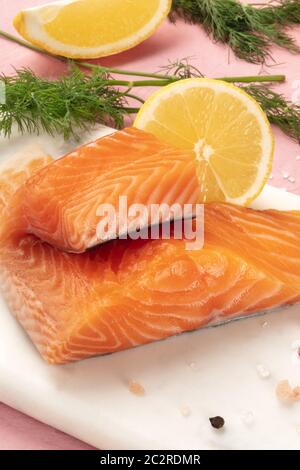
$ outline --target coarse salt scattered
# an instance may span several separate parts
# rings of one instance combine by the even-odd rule
[[[256,367],[257,372],[260,377],[264,379],[270,377],[270,371],[262,364],[258,364]]]
[[[295,177],[291,177],[287,180],[291,183],[295,183],[296,180]]]
[[[129,391],[133,394],[141,397],[145,395],[145,390],[143,386],[139,383],[133,380],[130,380],[129,383]]]
[[[292,388],[288,380],[284,380],[280,382],[279,382],[276,388],[276,393],[278,400],[284,403],[289,404],[290,404],[296,401],[300,400],[300,388],[299,386]]]
[[[191,410],[189,406],[183,406],[180,410],[180,411],[182,415],[182,416],[187,417],[191,415]]]
[[[266,321],[264,321],[261,326],[263,327],[261,328],[265,328],[268,327],[269,323]]]
[[[300,361],[300,340],[296,340],[291,343],[292,357],[291,356],[292,363],[296,364],[298,365]]]
[[[252,424],[254,420],[254,416],[252,412],[250,411],[246,411],[248,412],[243,413],[241,417],[242,420],[244,424],[249,425],[251,425]]]
[[[300,347],[300,340],[296,340],[292,342],[291,345],[291,349],[294,350],[298,350]]]
[[[300,155],[297,155],[296,158],[297,161],[300,161]]]
[[[193,361],[188,364],[190,368],[194,371],[197,371],[198,369],[198,365],[194,362]]]
[[[289,173],[285,172],[282,173],[283,179],[288,179],[289,177]]]
[[[270,175],[269,180],[273,180],[273,175]]]

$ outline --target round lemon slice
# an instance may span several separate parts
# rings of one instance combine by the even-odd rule
[[[170,12],[172,0],[62,0],[39,7],[23,10],[14,18],[14,26],[23,37],[32,43],[52,53],[70,58],[95,58],[107,56],[129,49],[151,36]]]
[[[161,89],[152,95],[141,108],[135,120],[136,127],[152,133],[167,143],[185,150],[191,150],[194,154],[196,160],[197,172],[201,193],[201,202],[223,201],[246,206],[260,194],[271,172],[274,150],[274,140],[270,124],[265,114],[257,102],[245,92],[239,88],[223,81],[201,78],[194,78],[177,82]]]

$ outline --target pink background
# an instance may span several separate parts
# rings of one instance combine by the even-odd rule
[[[191,57],[191,62],[209,77],[216,77],[233,75],[282,74],[287,75],[287,82],[283,85],[276,86],[276,90],[284,93],[287,98],[300,100],[300,55],[292,55],[275,47],[272,52],[275,62],[264,68],[238,60],[229,52],[227,47],[211,42],[199,27],[186,25],[182,22],[173,25],[166,21],[154,36],[132,50],[101,61],[103,65],[127,69],[150,71],[158,71],[159,67],[177,59]],[[77,449],[81,450],[90,449],[89,446],[59,432],[11,409],[0,403],[0,450],[11,449]],[[275,160],[271,184],[278,186],[292,192],[300,194],[300,146],[283,134],[278,129],[274,129],[276,138],[276,147]],[[63,72],[66,68],[57,61],[43,56],[6,41],[0,38],[0,73],[12,74],[15,68],[24,66],[32,68],[38,74],[52,78]],[[1,22],[1,28],[14,34],[12,19],[19,9],[48,3],[46,0],[0,0]],[[300,28],[296,27],[292,31],[300,45]],[[147,92],[143,91],[140,95],[145,96]]]

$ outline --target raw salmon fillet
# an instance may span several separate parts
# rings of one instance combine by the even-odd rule
[[[142,215],[132,216],[132,220],[125,226],[120,222],[118,209],[120,196],[127,198],[126,202],[129,207],[135,204],[143,204],[148,208],[153,204],[181,204],[196,204],[199,199],[199,186],[196,175],[195,158],[191,153],[175,149],[159,141],[156,137],[135,128],[128,128],[81,147],[75,151],[56,161],[28,181],[25,186],[22,198],[23,208],[26,219],[26,231],[65,251],[80,253],[111,238],[117,238],[114,234],[97,232],[97,226],[106,216],[99,213],[98,208],[103,204],[116,208],[117,222],[117,233],[128,233],[135,227],[141,228],[149,224],[149,218],[144,221]],[[170,217],[162,214],[157,222],[162,222]]]
[[[2,231],[0,241],[1,286],[10,308],[46,361],[53,364],[61,364],[137,346],[208,325],[294,303],[300,301],[300,212],[256,211],[224,204],[208,204],[205,210],[205,244],[203,249],[188,251],[184,240],[119,240],[94,248],[83,254],[66,253],[31,235],[22,235],[18,232],[20,196],[23,188],[16,189],[28,176],[50,161],[42,156],[31,162],[27,159],[21,173],[11,160],[11,168],[6,167],[0,178],[1,221],[10,220],[11,231]]]

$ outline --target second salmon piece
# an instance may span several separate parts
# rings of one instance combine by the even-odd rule
[[[128,240],[116,240],[81,254],[66,253],[30,235],[18,234],[17,229],[20,222],[19,205],[24,182],[33,174],[49,163],[52,159],[38,154],[33,158],[24,156],[22,165],[10,158],[8,166],[0,167],[0,271],[0,287],[9,307],[45,360],[52,364],[62,364],[95,356],[120,351],[167,338],[188,331],[300,302],[300,212],[257,211],[227,204],[208,203],[205,208],[204,245],[202,249],[186,250],[186,239]],[[245,341],[247,336],[247,325],[245,324]]]
[[[101,221],[105,222],[106,215],[98,209],[105,209],[108,205],[116,210],[116,233],[126,233],[149,225],[150,221],[148,216],[144,217],[138,212],[126,221],[125,225],[120,226],[120,197],[125,197],[126,207],[131,207],[136,204],[142,204],[150,212],[150,206],[166,204],[170,207],[177,203],[182,209],[184,204],[196,204],[199,199],[199,186],[197,180],[194,155],[168,146],[150,134],[134,128],[128,128],[84,146],[54,162],[29,180],[25,186],[22,197],[26,226],[24,230],[65,251],[79,253],[108,240],[117,237],[108,233],[102,235],[97,229]],[[169,213],[160,212],[158,222],[160,223],[171,218]]]

